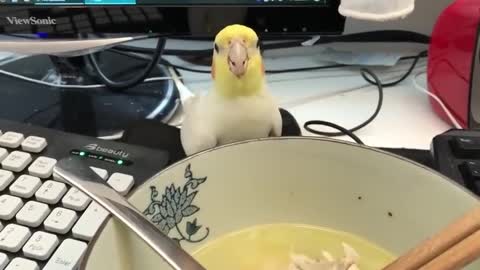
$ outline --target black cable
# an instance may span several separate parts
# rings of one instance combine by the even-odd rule
[[[167,49],[169,50],[164,50],[163,56],[164,55],[186,56],[209,56],[213,53],[211,49],[199,50],[177,50]],[[146,48],[127,45],[117,45],[119,46],[115,46],[115,49],[122,51],[137,53],[148,54],[152,54],[154,51],[150,48]]]
[[[176,65],[167,60],[163,58],[161,58],[159,62],[164,65],[167,66],[171,67],[175,70],[176,70],[178,76],[182,75],[178,72],[178,70],[191,71],[189,72],[202,73],[207,74],[212,72],[209,70],[203,69],[198,69],[190,68],[178,65]],[[146,61],[150,61],[150,57],[149,59],[148,56],[143,56],[134,54],[120,50],[114,49],[113,48],[109,50],[109,51],[122,55],[123,55]]]
[[[183,69],[184,70],[191,70],[192,72],[203,73],[210,73],[210,71],[206,70],[202,70],[192,69],[173,64],[169,61],[163,58],[160,59],[160,64],[162,64],[165,66],[172,67],[175,72],[177,76],[181,77],[179,70]],[[149,59],[148,56],[143,56],[130,53],[119,50],[114,49],[110,49],[109,51],[115,53],[129,57],[132,57],[136,59],[146,61],[150,61],[150,57]]]
[[[426,35],[417,32],[398,30],[383,30],[379,31],[372,31],[340,35],[328,35],[322,36],[311,45],[316,45],[332,43],[336,42],[340,43],[363,42],[363,43],[394,42],[398,43],[401,42],[426,44],[430,44],[430,37]],[[262,44],[262,50],[268,50],[283,49],[295,47],[302,47],[304,42],[312,38],[311,36],[310,38],[281,42]],[[212,49],[192,50],[178,50],[168,49],[164,51],[164,55],[189,56],[210,56],[212,52]],[[146,54],[152,54],[156,51],[151,48],[147,48],[125,45],[120,45],[115,47],[120,50]]]
[[[413,58],[414,60],[408,71],[400,78],[398,80],[388,83],[381,84],[383,85],[381,86],[385,88],[387,87],[391,87],[396,85],[408,78],[415,68],[420,58],[428,56],[427,55],[427,51],[423,51]],[[362,73],[362,77],[369,83],[376,86],[377,82],[371,80],[367,77],[366,77],[364,73]]]
[[[336,68],[345,67],[351,65],[338,64],[333,65],[319,66],[313,67],[295,68],[291,69],[271,70],[266,70],[265,73],[270,74],[276,74],[287,73],[300,72],[318,70]],[[162,58],[161,63],[166,65],[177,69],[196,73],[200,73],[207,74],[211,73],[211,70],[201,69],[196,69],[178,65],[173,64],[170,62]]]
[[[191,56],[204,57],[208,57],[212,55],[212,49],[185,50],[173,49],[165,49],[163,55],[182,56]],[[261,51],[268,50],[297,47],[302,46],[302,43],[309,39],[298,40],[281,42],[266,44],[262,44]],[[154,51],[150,48],[139,47],[126,45],[119,45],[114,48],[121,51],[137,53],[148,54],[152,54]]]
[[[172,67],[172,68],[176,75],[182,83],[183,81],[184,83],[184,80],[181,73],[180,72],[176,67]]]
[[[264,71],[268,74],[274,74],[289,73],[300,72],[318,70],[329,69],[334,68],[338,68],[351,66],[352,65],[340,64],[333,64],[335,65],[318,66],[312,67],[294,68],[290,69],[270,70],[268,70]]]
[[[317,135],[333,137],[338,136],[347,135],[360,144],[364,143],[353,133],[357,131],[371,123],[378,115],[380,111],[383,104],[383,88],[388,87],[394,86],[403,81],[411,74],[418,63],[419,59],[427,56],[427,51],[423,51],[415,56],[402,57],[401,60],[405,60],[414,59],[408,71],[399,79],[393,82],[383,84],[375,74],[367,68],[361,69],[361,76],[369,83],[377,86],[379,91],[379,97],[376,109],[372,116],[364,122],[356,127],[349,130],[330,122],[315,120],[308,121],[304,124],[304,128],[308,131],[312,133]],[[322,132],[309,127],[313,125],[322,125],[334,128],[342,132]],[[371,76],[373,80],[367,77],[367,74]]]
[[[163,65],[169,66],[173,68],[178,70],[182,70],[197,73],[202,73],[207,74],[211,73],[211,70],[202,69],[198,69],[190,68],[178,65],[173,64],[169,61],[163,58],[160,61],[160,63],[165,64]]]
[[[341,43],[350,42],[368,42],[372,43],[379,42],[404,42],[426,44],[430,44],[430,37],[420,33],[410,31],[396,30],[383,30],[379,31],[371,31],[356,33],[341,35],[328,35],[322,36],[315,42],[311,45],[317,45],[337,42]],[[302,44],[313,37],[295,37],[295,39],[293,40],[281,42],[274,42],[262,45],[262,50],[271,50],[305,46]],[[197,56],[201,57],[210,56],[212,52],[212,49],[191,50],[165,49],[162,55],[189,56]],[[119,45],[115,48],[124,51],[147,54],[155,54],[156,49],[139,47],[127,45]],[[9,34],[12,36],[24,38],[39,39],[36,37],[28,37],[21,35]],[[278,41],[282,40],[273,38],[265,41]],[[206,41],[211,41],[211,39],[203,39]]]
[[[268,74],[274,74],[289,73],[310,71],[328,69],[334,68],[349,67],[354,65],[338,64],[332,64],[334,65],[318,66],[287,69],[271,70],[264,71]],[[420,58],[427,57],[427,51],[421,51],[418,55],[401,57],[399,60],[402,61],[407,60],[414,59],[414,61],[408,72],[400,79],[393,84],[397,84],[405,79],[409,76],[416,66]],[[211,73],[212,70],[191,68],[174,64],[167,60],[161,57],[160,63],[172,67],[176,69],[181,70],[197,73],[207,74]],[[136,55],[120,49],[117,47],[108,50],[116,53],[132,57],[143,60],[148,60],[149,58]],[[143,48],[139,48],[134,52],[143,54],[148,53],[149,49]],[[376,83],[365,77],[364,77],[369,83],[374,84]],[[212,50],[208,50],[210,56],[212,54]]]
[[[378,115],[382,107],[383,103],[383,88],[382,84],[377,75],[368,69],[363,67],[360,71],[363,77],[365,78],[366,74],[370,75],[373,79],[378,89],[379,96],[377,106],[373,114],[365,121],[359,125],[351,129],[347,129],[340,130],[343,132],[327,132],[319,131],[309,127],[309,126],[314,125],[318,125],[335,126],[338,130],[338,125],[332,123],[321,121],[314,120],[308,121],[304,124],[304,128],[310,132],[317,135],[332,137],[338,136],[347,135],[355,139],[355,138],[351,136],[354,132],[359,130],[371,123]],[[347,130],[348,132],[344,131]]]
[[[288,69],[274,70],[266,70],[266,74],[276,74],[285,73],[302,72],[307,71],[327,69],[345,67],[351,65],[339,64],[332,65],[320,66],[312,67],[308,67]],[[173,68],[180,70],[188,71],[190,72],[207,74],[211,73],[211,70],[203,69],[196,69],[174,64],[167,60],[163,58],[160,59],[160,63]],[[110,51],[120,54],[125,55],[139,59],[148,60],[147,59],[138,55],[132,55],[131,53],[120,51],[122,50],[111,49]]]
[[[346,67],[350,67],[354,65],[338,64],[334,64],[332,65],[318,66],[287,69],[269,70],[264,71],[268,74],[277,74],[288,73],[301,72],[319,70],[337,68]],[[427,57],[423,54],[415,56],[408,56],[400,58],[401,61],[415,59],[414,63],[409,69],[409,70],[397,83],[401,82],[409,76],[416,66],[420,58]],[[210,70],[202,69],[198,69],[190,68],[172,64],[172,63],[162,58],[161,62],[166,65],[177,68],[177,69],[192,72],[198,73],[202,73],[206,74],[211,72]],[[375,84],[372,80],[370,83]]]
[[[320,125],[327,126],[339,130],[343,133],[341,134],[347,135],[353,139],[353,140],[359,144],[360,144],[364,145],[363,141],[351,131],[336,124],[325,121],[316,120],[312,120],[305,123],[305,129],[310,132],[316,134],[321,133],[309,127],[309,126],[314,125]]]
[[[397,30],[381,30],[377,31],[371,31],[348,34],[344,35],[332,36],[322,36],[314,45],[329,43],[338,42],[360,42],[365,43],[390,42],[401,43],[399,42],[411,43],[430,44],[430,36],[420,33],[411,31]]]
[[[136,76],[128,80],[120,82],[115,82],[109,79],[101,70],[96,59],[94,54],[89,54],[88,58],[98,76],[104,85],[109,89],[116,91],[122,91],[126,89],[137,85],[142,82],[150,75],[151,71],[155,68],[159,61],[163,53],[165,47],[166,39],[159,36],[155,52],[146,68]]]
[[[208,57],[212,55],[212,49],[187,50],[171,49],[165,49],[163,55],[178,56],[191,56],[204,57]],[[269,50],[297,47],[302,46],[302,43],[307,40],[301,40],[299,41],[292,41],[280,42],[268,44],[264,44],[260,47],[262,51]],[[122,51],[146,54],[152,54],[152,48],[147,48],[125,45],[119,45],[114,48]]]

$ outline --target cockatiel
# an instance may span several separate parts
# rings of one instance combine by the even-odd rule
[[[250,139],[263,138],[271,136],[281,136],[282,128],[282,120],[280,112],[275,100],[267,88],[263,61],[260,50],[258,37],[252,29],[242,25],[230,25],[221,30],[215,37],[211,74],[213,81],[213,89],[204,96],[197,96],[187,100],[184,105],[185,112],[181,132],[181,142],[187,156],[195,153],[229,143]]]

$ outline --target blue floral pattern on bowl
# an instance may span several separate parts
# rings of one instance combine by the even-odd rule
[[[186,183],[182,186],[176,187],[173,183],[165,188],[163,195],[159,196],[159,192],[155,186],[150,186],[150,203],[143,213],[146,216],[155,224],[157,225],[161,232],[170,237],[180,245],[182,241],[193,243],[197,243],[206,239],[211,231],[206,226],[203,231],[202,236],[198,237],[197,236],[203,226],[198,224],[197,219],[193,217],[201,208],[193,204],[195,198],[198,192],[199,186],[206,182],[207,177],[195,178],[191,170],[191,164],[188,164],[185,169],[184,176]],[[179,235],[175,237],[170,236],[175,232]]]

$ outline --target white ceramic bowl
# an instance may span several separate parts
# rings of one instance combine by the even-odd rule
[[[151,211],[150,217],[171,237],[182,239],[181,246],[191,253],[208,242],[228,233],[256,225],[286,222],[317,225],[355,234],[386,249],[395,255],[399,255],[478,204],[477,198],[463,188],[435,172],[401,157],[366,147],[335,140],[301,137],[290,138],[284,137],[242,142],[206,151],[183,160],[162,171],[139,188],[130,196],[129,201],[141,211]],[[170,270],[168,266],[134,235],[113,219],[109,219],[87,252],[80,269],[87,270],[121,269]],[[154,205],[165,196],[173,200],[171,212],[177,213],[175,218],[163,218],[169,214]],[[465,269],[480,269],[480,263],[476,263]],[[182,190],[187,191],[182,198]]]

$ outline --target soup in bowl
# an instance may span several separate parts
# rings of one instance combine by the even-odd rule
[[[377,270],[479,204],[478,199],[465,189],[434,171],[401,157],[367,147],[336,140],[302,137],[282,137],[241,142],[220,147],[186,158],[163,170],[136,189],[127,199],[165,234],[175,241],[209,270],[322,270],[326,269]],[[171,269],[158,255],[116,219],[110,217],[90,246],[80,267],[84,270],[118,269],[167,270]],[[465,269],[480,269],[480,265],[477,261]]]

